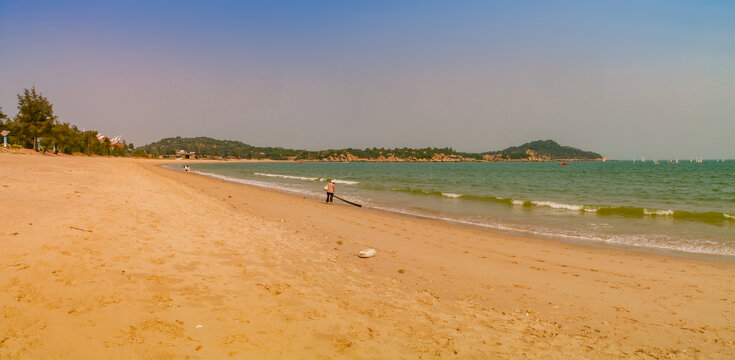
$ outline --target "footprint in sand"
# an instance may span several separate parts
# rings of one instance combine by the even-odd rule
[[[117,294],[107,295],[103,295],[95,297],[95,300],[98,306],[103,307],[105,307],[109,305],[114,304],[121,303],[122,299],[120,294],[116,293]]]
[[[30,266],[31,265],[20,263],[16,264],[6,266],[8,267],[13,267],[17,271],[28,269]]]
[[[154,295],[151,300],[152,303],[157,307],[161,309],[165,309],[170,307],[173,300],[169,295]]]
[[[289,284],[285,283],[265,284],[259,284],[261,283],[255,285],[261,286],[264,289],[269,293],[273,295],[279,295],[288,289],[292,288]]]
[[[220,342],[220,346],[224,347],[240,343],[245,343],[249,342],[249,338],[246,335],[242,334],[232,334],[234,335],[229,335],[224,337],[222,341]]]
[[[162,337],[170,339],[183,338],[184,334],[184,329],[181,322],[170,322],[153,318],[130,326],[126,329],[120,331],[120,333],[111,344],[122,346],[129,344],[140,344],[148,342],[152,344],[158,343]]]
[[[337,338],[332,341],[332,345],[336,351],[340,353],[344,353],[350,350],[353,346],[353,342],[348,339],[344,338]]]

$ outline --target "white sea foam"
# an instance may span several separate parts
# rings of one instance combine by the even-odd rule
[[[518,200],[513,200],[511,201],[513,205],[517,205],[519,206],[524,204],[524,201]]]
[[[674,214],[674,210],[667,210],[649,209],[644,209],[644,214],[647,215],[666,216],[670,216]]]
[[[318,181],[322,180],[320,178],[306,177],[299,176],[285,175],[279,174],[261,173],[257,172],[253,174],[256,175],[270,177],[276,177],[289,179],[293,179],[309,181]]]
[[[735,256],[735,249],[723,245],[713,241],[701,240],[690,242],[675,241],[666,236],[636,235],[631,234],[625,235],[613,235],[595,234],[587,232],[567,232],[531,226],[526,227],[522,226],[498,223],[487,223],[450,218],[419,215],[419,216],[479,227],[508,232],[523,233],[548,238],[571,241],[591,242],[645,249],[662,250],[705,255],[722,256]]]
[[[458,198],[462,196],[461,194],[447,193],[442,193],[442,197],[443,196],[451,198]]]
[[[532,201],[531,203],[537,206],[544,207],[548,207],[556,209],[564,209],[576,211],[582,210],[584,207],[581,205],[577,205],[558,203],[553,202],[549,201]]]
[[[275,177],[288,179],[292,179],[308,181],[317,181],[324,182],[328,180],[326,178],[322,178],[308,177],[288,175],[279,174],[263,173],[255,172],[254,175],[270,177]],[[347,180],[331,179],[336,183],[352,185],[358,184],[360,182]]]
[[[312,191],[285,186],[269,182],[245,179],[238,178],[212,173],[196,171],[191,171],[193,173],[218,179],[242,184],[255,186],[263,188],[273,189],[286,192],[317,197],[322,195],[320,192]]]
[[[726,218],[731,219],[735,219],[735,215],[727,214],[728,213],[723,213],[723,216]]]

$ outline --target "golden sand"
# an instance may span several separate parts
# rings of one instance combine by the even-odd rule
[[[0,152],[0,359],[418,359],[559,358],[563,359],[640,358],[644,359],[735,358],[735,263],[681,258],[519,237],[445,223],[334,204],[163,169],[158,161],[42,155]],[[358,251],[375,247],[378,255],[367,260],[356,257]]]

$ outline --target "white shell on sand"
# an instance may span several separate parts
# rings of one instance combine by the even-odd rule
[[[374,249],[366,249],[362,251],[361,251],[358,256],[362,258],[367,258],[375,256],[376,252],[376,250]]]

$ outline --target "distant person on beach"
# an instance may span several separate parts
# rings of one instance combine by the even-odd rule
[[[186,173],[187,172],[189,171],[189,165],[185,165],[184,169]]]
[[[330,203],[333,202],[333,198],[335,190],[335,185],[334,181],[330,181],[323,189],[327,192],[326,203]]]

